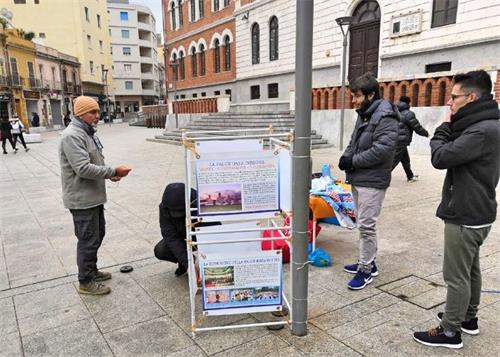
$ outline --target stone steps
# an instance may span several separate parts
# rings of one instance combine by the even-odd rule
[[[294,128],[295,120],[295,116],[289,112],[257,113],[235,113],[230,112],[226,113],[211,113],[199,119],[195,119],[191,124],[181,130],[176,130],[157,135],[148,141],[177,145],[181,145],[182,135],[182,131],[214,131],[214,133],[207,133],[196,135],[199,136],[210,136],[214,135],[223,136],[243,135],[251,133],[247,129],[254,129],[261,128],[264,132],[271,124],[275,133],[288,133]],[[319,134],[313,131],[311,133],[311,143],[313,149],[329,147],[333,146]],[[220,133],[221,130],[235,130],[238,132],[228,133]]]

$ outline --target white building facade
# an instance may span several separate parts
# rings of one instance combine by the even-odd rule
[[[339,17],[352,16],[351,30],[348,36],[347,59],[347,78],[354,78],[367,71],[375,73],[380,81],[408,80],[430,76],[450,76],[458,72],[482,68],[491,72],[500,69],[500,1],[477,0],[314,0],[313,65],[313,88],[338,86],[341,80],[342,46],[343,38],[340,28],[334,20]],[[295,1],[283,0],[259,0],[251,1],[237,0],[234,14],[236,23],[236,77],[235,100],[240,104],[252,104],[268,102],[278,105],[288,103],[290,91],[294,90],[296,12]]]
[[[111,40],[111,51],[113,58],[113,67],[112,74],[114,86],[115,102],[115,111],[122,114],[138,112],[142,105],[150,105],[158,103],[160,94],[159,73],[157,54],[157,36],[155,32],[156,22],[154,15],[148,7],[134,4],[129,4],[129,0],[108,0],[109,31]]]

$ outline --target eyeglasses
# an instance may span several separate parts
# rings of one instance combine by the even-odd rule
[[[458,97],[467,96],[471,94],[469,93],[467,94],[451,94],[451,97],[452,101],[455,101],[455,99],[460,98]]]

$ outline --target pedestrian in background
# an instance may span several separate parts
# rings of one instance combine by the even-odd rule
[[[436,131],[431,141],[432,164],[436,169],[447,169],[442,191],[442,198],[436,214],[445,222],[444,239],[443,277],[447,287],[446,303],[443,312],[438,313],[439,326],[425,332],[415,332],[414,337],[416,341],[429,346],[437,346],[457,349],[463,347],[461,331],[474,336],[479,333],[477,314],[480,302],[482,282],[480,264],[480,248],[487,237],[497,216],[496,190],[500,174],[500,113],[497,102],[493,99],[491,78],[487,72],[481,70],[455,75],[449,103],[450,111]]]
[[[19,139],[25,150],[27,153],[30,149],[27,146],[25,142],[24,135],[23,137],[24,126],[20,120],[16,117],[15,117],[11,119],[12,130],[11,130],[13,137],[14,146],[18,145],[17,144],[17,140]]]
[[[74,106],[75,118],[62,133],[59,150],[64,207],[69,209],[73,217],[74,229],[78,241],[77,246],[77,257],[79,288],[80,294],[101,295],[110,293],[111,289],[100,282],[111,279],[111,273],[99,271],[97,267],[97,254],[105,235],[105,226],[104,205],[107,201],[105,180],[118,181],[127,175],[131,169],[124,165],[120,165],[114,168],[104,164],[103,147],[95,133],[99,118],[99,107],[97,102],[89,97],[81,96],[75,99]]]
[[[8,140],[10,143],[15,154],[18,151],[12,138],[12,126],[8,118],[3,118],[0,123],[0,129],[2,144],[3,154],[9,154],[6,150],[6,141]]]
[[[407,177],[407,182],[416,182],[418,179],[418,175],[415,175],[411,169],[410,159],[407,147],[411,144],[414,130],[420,136],[428,137],[429,135],[427,131],[421,125],[417,119],[414,112],[410,110],[410,105],[411,99],[406,96],[401,96],[398,103],[396,104],[400,114],[398,145],[393,163],[392,171],[401,162]]]
[[[390,184],[392,167],[398,136],[398,128],[399,116],[395,107],[392,103],[380,98],[378,80],[368,72],[350,83],[350,89],[353,94],[352,103],[358,114],[358,118],[349,143],[339,161],[338,168],[346,172],[346,181],[352,185],[352,192],[356,209],[359,232],[359,258],[357,263],[344,266],[344,271],[356,275],[348,284],[348,288],[355,290],[361,289],[373,281],[373,277],[379,274],[375,263],[378,241],[376,225],[382,206],[386,191]]]
[[[37,113],[36,112],[32,112],[32,126],[35,127],[39,127],[40,123],[40,119]]]

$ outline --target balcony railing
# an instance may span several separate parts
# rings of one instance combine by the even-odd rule
[[[33,77],[29,77],[27,80],[27,85],[30,89],[35,90],[39,90],[41,87],[42,89],[42,81],[39,79]]]
[[[7,86],[9,85],[8,78],[7,76],[0,76],[0,86]]]
[[[21,87],[22,85],[22,77],[21,77],[17,74],[13,74],[12,77],[12,86],[17,87]]]

